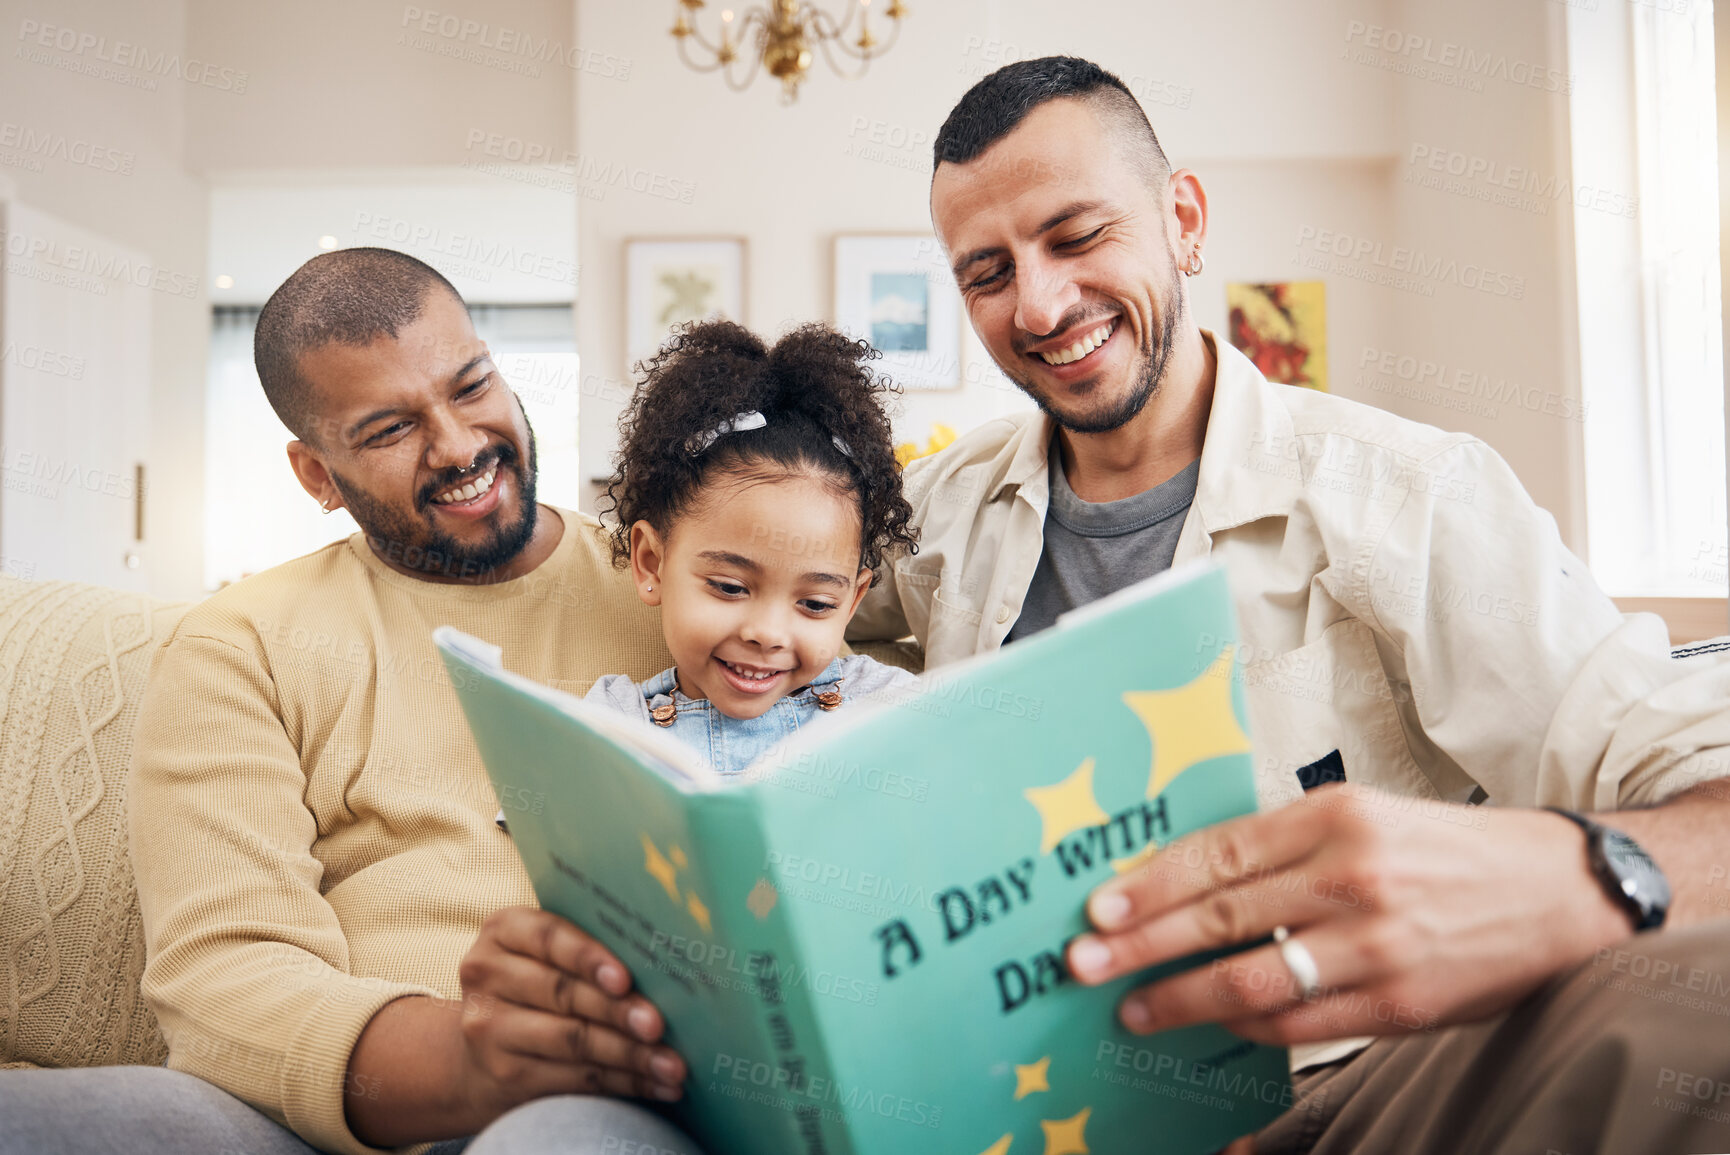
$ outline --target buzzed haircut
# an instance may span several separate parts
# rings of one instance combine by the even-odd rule
[[[940,129],[934,143],[934,170],[943,163],[968,164],[1013,131],[1035,109],[1053,100],[1065,98],[1085,100],[1100,116],[1129,159],[1140,168],[1146,181],[1160,189],[1172,170],[1146,114],[1126,84],[1114,74],[1089,61],[1072,56],[1051,56],[1008,64],[980,80],[961,98]]]
[[[442,290],[467,309],[459,293],[437,270],[412,256],[385,248],[357,247],[322,254],[307,261],[272,294],[258,316],[254,341],[255,365],[265,393],[276,414],[298,439],[316,445],[312,390],[299,371],[300,356],[331,343],[364,346],[382,337],[397,338],[401,330],[419,318],[430,293]]]

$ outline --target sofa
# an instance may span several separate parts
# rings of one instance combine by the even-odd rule
[[[33,582],[0,577],[0,1068],[163,1064],[168,1052],[156,1020],[138,990],[145,962],[144,938],[127,843],[125,787],[139,702],[153,652],[188,607],[135,593],[63,581]]]

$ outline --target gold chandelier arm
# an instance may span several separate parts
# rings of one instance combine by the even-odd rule
[[[851,25],[854,12],[857,10],[856,0],[847,0],[849,9],[847,19],[838,23],[833,15],[826,10],[814,6],[806,10],[804,30],[809,38],[822,42],[841,38]]]
[[[872,56],[884,54],[894,47],[898,39],[903,21],[900,16],[888,18],[890,29],[888,37],[872,48]]]
[[[744,91],[753,83],[762,66],[762,53],[754,48],[750,51],[740,54],[722,70],[727,83],[735,91]],[[733,64],[740,62],[742,58],[748,56],[749,60],[745,64],[745,71],[742,79],[736,79]]]
[[[855,15],[864,9],[856,0],[843,0],[847,10],[845,18],[838,22],[830,12],[813,4],[808,11],[809,30],[821,37],[842,37],[850,32]],[[827,25],[826,29],[820,29],[818,25]]]
[[[869,12],[863,4],[855,7],[850,3],[847,19],[839,22],[826,10],[814,9],[810,19],[812,36],[823,48],[832,70],[844,77],[856,78],[863,75],[871,60],[888,52],[898,40],[901,23],[900,17],[889,18],[890,31],[886,40],[872,42],[868,48],[862,49],[848,35],[855,11],[861,13],[860,30],[862,35],[870,29]],[[855,73],[848,73],[835,64],[832,50],[838,50],[850,60],[860,62],[861,68]]]
[[[844,79],[858,79],[863,77],[868,69],[870,60],[869,55],[857,55],[851,52],[843,52],[848,58],[858,63],[857,69],[851,70],[843,67],[836,59],[832,45],[834,41],[826,38],[817,40],[821,50],[832,71],[838,76]]]
[[[746,70],[742,79],[735,79],[735,73],[730,63],[722,70],[730,89],[743,92],[755,79],[762,66],[763,56],[763,44],[767,31],[767,14],[765,10],[755,8],[745,14],[738,22],[738,34],[732,45],[736,60],[747,57]]]
[[[677,41],[677,50],[681,59],[689,68],[700,73],[714,72],[723,68],[723,63],[717,58],[707,63],[699,63],[693,59],[685,41],[691,37],[679,37]],[[710,47],[699,39],[699,44],[706,49]]]
[[[680,39],[693,39],[704,49],[708,52],[718,56],[720,52],[719,42],[711,42],[703,33],[694,18],[689,24],[690,31],[688,37]]]
[[[740,19],[739,37],[736,44],[742,45],[750,43],[759,56],[763,40],[768,31],[770,20],[769,13],[763,8],[753,8]]]
[[[703,34],[697,22],[697,12],[703,5],[682,2],[675,5],[676,19],[672,32],[681,61],[692,70],[705,73],[715,71],[724,65],[719,45],[712,43]],[[693,41],[712,58],[706,63],[698,63],[686,41]]]

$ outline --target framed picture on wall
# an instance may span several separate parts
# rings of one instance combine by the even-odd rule
[[[743,323],[746,282],[746,239],[734,236],[658,237],[628,238],[625,242],[625,346],[628,369],[653,354],[676,325],[695,320],[723,318]]]
[[[1226,289],[1231,344],[1245,352],[1269,381],[1308,387],[1325,393],[1328,389],[1327,372],[1325,281],[1292,281],[1264,283],[1227,282]]]
[[[960,298],[939,244],[930,234],[837,235],[834,250],[834,324],[845,333],[868,341],[884,355],[877,365],[884,375],[909,390],[942,390],[961,385]]]

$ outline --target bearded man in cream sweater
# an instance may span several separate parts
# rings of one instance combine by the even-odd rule
[[[149,959],[143,985],[170,1047],[169,1067],[10,1072],[0,1082],[0,1152],[361,1152],[433,1141],[440,1152],[695,1150],[647,1105],[680,1097],[685,1063],[659,1041],[665,1025],[617,958],[567,921],[541,911],[509,837],[494,821],[497,803],[429,636],[442,623],[501,644],[506,664],[535,679],[580,692],[604,673],[643,678],[669,665],[656,611],[641,605],[591,517],[536,504],[534,436],[454,288],[426,264],[387,249],[350,249],[313,258],[282,285],[259,315],[255,357],[268,398],[296,438],[287,449],[295,476],[324,509],[349,508],[362,532],[227,588],[188,612],[154,658],[129,789],[131,840]]]

